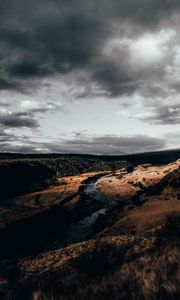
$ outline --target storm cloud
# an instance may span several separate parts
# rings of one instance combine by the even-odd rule
[[[77,139],[68,141],[64,141],[63,145],[56,146],[54,150],[63,152],[74,153],[79,153],[79,149],[81,149],[81,153],[97,154],[104,155],[102,154],[110,155],[127,154],[127,153],[151,151],[156,150],[163,149],[165,146],[165,142],[161,139],[139,135],[135,136],[112,136],[107,135],[91,138],[86,137],[82,139]]]
[[[129,62],[130,56],[128,44],[124,45],[116,42],[118,38],[119,42],[128,37],[130,43],[134,43],[139,36],[150,30],[153,32],[158,31],[161,25],[165,28],[172,27],[171,17],[178,12],[180,5],[178,1],[147,1],[143,0],[129,1],[120,1],[114,0],[110,2],[105,0],[93,1],[82,0],[74,1],[27,1],[14,0],[0,3],[0,15],[1,19],[0,36],[1,49],[0,53],[1,63],[1,74],[0,87],[5,89],[14,87],[14,76],[17,82],[25,88],[30,78],[39,77],[44,77],[55,74],[66,74],[75,70],[82,69],[88,73],[91,80],[101,85],[101,87],[108,90],[110,94],[115,95],[125,93],[131,93],[139,87],[144,76],[149,77],[163,75],[164,62],[159,62],[157,70],[147,70],[133,69],[134,65]],[[111,43],[111,49],[106,51],[109,46]],[[27,79],[25,81],[20,78]]]
[[[158,136],[150,140],[151,130],[142,134],[139,128],[137,133],[125,132],[128,138],[124,139],[120,129],[117,140],[112,129],[111,138],[106,132],[92,126],[92,132],[87,131],[86,124],[79,119],[89,112],[85,110],[78,115],[75,104],[79,105],[81,101],[91,101],[95,115],[96,111],[93,101],[98,102],[99,98],[113,102],[118,98],[120,105],[125,102],[124,98],[128,98],[126,105],[120,107],[122,116],[127,118],[127,122],[136,119],[145,124],[162,125],[175,125],[180,124],[180,110],[178,100],[180,81],[180,51],[179,26],[180,2],[176,0],[111,0],[75,0],[36,0],[9,0],[0,2],[0,107],[0,125],[2,129],[7,128],[14,130],[19,129],[22,135],[26,129],[41,131],[36,133],[34,138],[40,134],[42,138],[50,140],[56,129],[56,139],[58,135],[58,128],[62,129],[59,134],[68,136],[70,131],[87,132],[87,141],[78,137],[70,143],[67,137],[66,148],[61,148],[57,151],[66,151],[84,152],[103,153],[103,144],[105,153],[113,154],[129,147],[129,152],[155,150],[167,146]],[[68,121],[74,126],[71,131],[62,113],[67,114]],[[136,114],[132,115],[132,106],[136,106]],[[96,140],[96,134],[103,137]],[[172,98],[176,98],[176,103],[172,103]],[[94,131],[94,139],[89,140]],[[118,137],[121,136],[123,148]],[[93,116],[101,120],[102,116]],[[77,115],[78,121],[73,123]],[[29,145],[30,152],[34,149]],[[57,149],[50,147],[53,152]]]
[[[6,111],[0,111],[0,124],[6,127],[29,127],[31,128],[36,127],[38,126],[36,121],[32,118],[32,115],[25,112],[16,112],[14,113]]]
[[[33,142],[31,140],[24,142],[19,138],[18,142],[13,144],[4,142],[3,147],[6,151],[15,152],[19,152],[23,153],[26,152],[31,153],[29,152],[37,153],[41,152],[45,153],[49,153],[53,152],[58,153],[58,152],[67,154],[72,153],[77,153],[99,155],[116,155],[132,153],[137,152],[144,152],[149,151],[160,150],[164,148],[166,144],[161,138],[157,138],[144,136],[115,136],[107,136],[91,137],[84,137],[72,140],[64,140],[62,138],[59,142],[55,141],[41,143]]]

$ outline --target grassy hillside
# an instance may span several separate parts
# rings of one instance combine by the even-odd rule
[[[162,164],[174,161],[180,157],[180,150],[168,150],[170,151],[165,151],[119,156],[103,156],[63,154],[24,154],[2,153],[0,155],[0,167],[1,191],[0,202],[10,197],[38,190],[43,188],[54,182],[55,178],[64,176],[75,175],[86,172],[106,170],[114,170],[124,165],[127,166],[136,165],[144,163]]]
[[[49,185],[54,183],[56,178],[60,177],[76,175],[87,172],[96,171],[117,169],[124,165],[128,165],[127,162],[117,160],[115,163],[113,160],[107,160],[99,158],[98,159],[92,158],[87,158],[83,156],[71,157],[52,157],[47,158],[41,157],[33,158],[27,158],[20,156],[19,158],[1,159],[0,164],[1,192],[0,202],[10,197],[15,196],[34,191],[39,190]]]
[[[33,180],[43,172],[49,174],[50,181],[54,176],[59,176],[64,172],[81,172],[95,168],[100,169],[112,167],[113,171],[93,172],[77,176],[70,176],[57,179],[56,185],[51,186],[45,190],[20,196],[0,204],[0,299],[5,300],[112,300],[173,300],[180,299],[180,260],[179,256],[180,246],[180,160],[167,164],[153,165],[149,164],[133,165],[129,162],[119,160],[116,166],[114,161],[91,157],[85,159],[81,156],[76,157],[38,158],[9,160],[7,165],[15,164],[19,163],[21,172],[23,165],[24,175],[28,165],[32,171],[32,177],[27,177]],[[124,163],[129,167],[119,169]]]

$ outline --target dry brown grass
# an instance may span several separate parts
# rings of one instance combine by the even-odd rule
[[[107,176],[98,182],[104,193],[111,189],[107,194],[125,195],[130,199],[123,201],[128,204],[119,210],[115,208],[111,213],[115,215],[114,223],[106,226],[104,230],[96,234],[91,240],[43,253],[34,257],[11,261],[4,261],[0,266],[0,299],[5,300],[97,300],[171,300],[180,299],[180,258],[179,254],[180,248],[180,199],[180,161],[161,168],[149,165],[139,166],[131,173],[122,174],[118,173],[114,176]],[[63,178],[69,196],[75,192],[82,181],[89,177],[89,173],[82,176]],[[41,192],[41,202],[48,206],[56,193],[60,192],[61,198],[57,201],[64,201],[62,190],[64,185]],[[67,204],[69,209],[79,201],[78,195]],[[138,196],[139,203],[137,206],[137,199],[131,196],[143,188],[143,194]],[[148,193],[148,188],[153,188],[153,193]],[[137,183],[144,183],[143,187]],[[114,191],[112,185],[116,185]]]
[[[25,195],[10,199],[6,202],[6,206],[0,207],[0,230],[4,229],[7,226],[15,221],[32,216],[47,209],[60,204],[65,205],[66,203],[66,199],[70,199],[68,198],[72,196],[72,200],[67,202],[67,206],[72,210],[79,200],[79,198],[77,194],[81,183],[89,177],[94,176],[101,173],[107,174],[109,172],[95,172],[91,173],[87,173],[76,176],[70,176],[57,179],[57,186],[51,186],[42,191],[31,193]]]
[[[170,200],[166,201],[148,201],[143,205],[128,212],[123,216],[117,220],[115,224],[109,228],[107,228],[98,235],[100,236],[105,235],[118,235],[124,233],[130,233],[133,229],[137,233],[143,233],[148,230],[161,226],[165,223],[167,217],[173,213],[180,214],[180,201],[174,200]]]
[[[124,170],[116,171],[113,175],[109,175],[105,177],[101,178],[97,181],[97,186],[100,191],[110,197],[113,197],[121,199],[126,199],[132,197],[144,188],[148,189],[153,187],[158,184],[168,175],[169,177],[172,176],[174,177],[176,171],[179,177],[180,160],[167,165],[163,167],[154,166],[150,165],[140,165],[134,168],[133,172],[129,173],[124,172]]]
[[[30,299],[33,294],[33,300],[59,300],[71,300],[84,299],[91,300],[104,299],[127,300],[131,299],[138,300],[150,300],[179,299],[180,295],[180,262],[179,253],[180,247],[179,240],[169,239],[162,229],[157,235],[144,237],[135,238],[129,236],[108,238],[97,241],[91,241],[68,247],[66,249],[48,253],[35,259],[27,260],[19,264],[19,268],[24,276],[17,284],[16,288],[12,292],[17,300]],[[18,295],[14,294],[18,291]],[[23,292],[23,297],[20,296]]]

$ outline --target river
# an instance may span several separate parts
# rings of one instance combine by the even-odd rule
[[[85,240],[92,235],[94,230],[94,226],[96,222],[101,215],[106,217],[107,212],[118,204],[117,200],[108,197],[100,192],[96,187],[97,176],[95,177],[89,178],[83,186],[83,194],[85,195],[93,201],[95,200],[101,202],[101,208],[75,223],[70,225],[67,230],[66,237],[66,244],[81,242]],[[102,174],[99,178],[103,176]]]

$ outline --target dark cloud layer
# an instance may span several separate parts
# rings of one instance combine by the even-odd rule
[[[142,115],[144,114],[137,116],[133,116],[133,118],[141,119],[142,120],[147,122],[151,124],[160,125],[171,125],[180,124],[180,104],[171,104],[173,105],[168,104],[164,105],[163,103],[157,101],[155,106],[150,109],[149,113]]]
[[[90,154],[109,155],[118,155],[130,153],[142,152],[158,150],[165,148],[166,144],[161,138],[154,138],[152,137],[139,135],[131,137],[129,136],[113,136],[106,135],[92,138],[89,137],[85,138],[80,138],[72,140],[62,140],[58,142],[56,141],[40,143],[37,143],[30,141],[23,143],[21,137],[19,141],[20,144],[15,145],[5,142],[2,149],[3,151],[18,152],[26,153],[27,152],[49,152],[72,153]]]
[[[36,128],[38,125],[37,121],[33,119],[32,115],[28,113],[24,112],[20,112],[10,113],[6,112],[8,113],[0,113],[0,125],[4,126],[5,127],[15,128],[22,127]]]
[[[92,95],[100,95],[109,99],[116,97],[127,96],[142,95],[144,101],[158,97],[162,100],[148,106],[144,103],[139,105],[141,111],[137,117],[145,122],[164,125],[180,124],[180,106],[169,103],[163,104],[163,98],[171,93],[178,94],[180,83],[178,73],[176,60],[179,59],[177,47],[180,43],[179,36],[179,26],[180,0],[85,0],[7,0],[0,3],[0,93],[9,92],[10,95],[17,92],[23,95],[35,95],[39,88],[42,93],[30,103],[25,99],[15,98],[16,103],[12,103],[10,97],[0,99],[0,106],[6,109],[0,111],[0,127],[2,131],[0,135],[1,151],[32,151],[46,147],[48,151],[72,152],[108,154],[119,154],[119,152],[140,152],[160,149],[166,146],[164,140],[143,135],[127,136],[110,136],[106,135],[96,138],[83,138],[83,134],[77,134],[74,140],[63,141],[61,145],[42,143],[23,143],[23,138],[16,142],[20,144],[15,145],[14,136],[6,133],[7,129],[37,128],[40,121],[37,115],[61,109],[55,96],[47,100],[47,86],[41,91],[45,79],[49,79],[49,85],[55,80],[59,80],[59,85],[64,81],[69,88],[71,98],[71,88],[68,80],[72,81],[78,91],[73,98],[85,98]],[[152,34],[155,42],[148,46],[148,36],[143,40],[144,35]],[[148,113],[143,115],[144,107]],[[62,90],[61,98],[65,97]],[[148,52],[145,59],[144,52]],[[171,31],[175,31],[175,37]]]
[[[54,150],[59,148],[63,152],[67,152],[78,153],[80,150],[82,154],[83,153],[97,154],[116,155],[120,154],[127,153],[143,152],[156,150],[161,149],[165,147],[165,142],[160,138],[155,138],[147,136],[138,135],[132,136],[115,136],[105,135],[103,136],[95,137],[91,139],[90,138],[84,139],[77,139],[64,142],[64,147],[59,145]]]
[[[179,1],[171,0],[160,1],[154,0],[124,0],[120,1],[116,0],[110,1],[105,0],[91,1],[84,0],[70,1],[52,1],[40,0],[41,1],[16,0],[12,1],[8,0],[0,3],[0,16],[1,20],[0,33],[1,49],[0,53],[1,63],[1,73],[0,88],[5,89],[14,87],[14,83],[11,78],[17,78],[19,84],[26,87],[26,82],[20,78],[44,77],[48,75],[58,73],[65,74],[75,69],[86,69],[90,74],[91,80],[96,82],[101,85],[103,89],[107,89],[111,95],[116,95],[124,93],[130,93],[137,89],[139,85],[137,78],[138,74],[141,80],[144,76],[144,72],[132,72],[127,63],[128,57],[127,52],[121,53],[119,61],[113,60],[111,56],[104,56],[101,51],[107,40],[117,33],[120,37],[127,36],[134,37],[146,30],[154,30],[158,28],[159,24],[168,18],[175,12],[179,10],[180,5]]]
[[[1,79],[0,80],[0,90],[7,90],[16,89],[17,88],[16,84],[13,83],[13,81],[9,81],[3,78]]]

